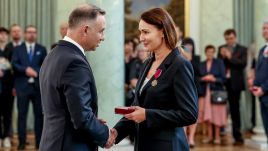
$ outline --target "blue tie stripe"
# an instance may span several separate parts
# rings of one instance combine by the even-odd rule
[[[30,63],[32,61],[33,55],[33,50],[31,45],[29,48],[28,58],[29,56]]]

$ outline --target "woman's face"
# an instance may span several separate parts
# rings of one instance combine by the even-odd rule
[[[215,50],[212,48],[210,48],[206,50],[206,56],[207,60],[212,60],[214,57]]]
[[[149,24],[142,20],[140,20],[139,25],[140,36],[140,40],[144,45],[145,49],[152,52],[160,48],[164,41],[164,37],[163,32],[164,31],[160,30],[153,25]]]
[[[191,55],[192,55],[193,51],[193,45],[189,44],[185,44],[185,51]]]

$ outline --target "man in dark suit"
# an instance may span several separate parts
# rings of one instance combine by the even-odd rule
[[[8,43],[6,47],[7,47],[8,50],[10,50],[7,54],[8,58],[10,58],[11,60],[12,54],[12,53],[15,47],[20,46],[22,43],[22,38],[23,34],[21,28],[18,24],[13,24],[10,28],[10,34],[12,41]]]
[[[98,105],[97,104],[97,92],[93,75],[91,68],[84,53],[84,51],[94,50],[104,38],[105,20],[105,11],[93,5],[85,4],[78,7],[72,11],[69,17],[69,25],[67,34],[49,54],[42,65],[40,73],[40,82],[41,94],[44,116],[44,127],[41,140],[40,151],[96,151],[98,146],[104,147],[109,143],[114,142],[113,134],[109,134],[109,129],[104,123],[104,121],[97,118]]]
[[[43,123],[43,119],[41,103],[41,99],[39,83],[39,71],[43,62],[44,58],[45,58],[47,53],[45,47],[37,43],[36,44],[37,32],[36,27],[32,25],[28,25],[25,30],[25,43],[15,48],[13,53],[12,60],[12,65],[14,70],[15,76],[15,87],[17,95],[18,113],[18,124],[19,144],[18,149],[25,149],[26,137],[26,122],[28,109],[29,105],[29,101],[31,100],[33,104],[34,116],[34,127],[36,142],[36,148],[38,148],[40,142],[42,130]]]
[[[261,48],[259,54],[256,70],[256,74],[255,78],[254,85],[251,89],[252,93],[256,96],[259,97],[260,101],[261,114],[264,127],[266,135],[267,138],[268,136],[268,20],[266,20],[263,25],[263,31],[262,29],[263,36],[266,42],[266,45]]]
[[[247,48],[237,43],[236,33],[234,29],[229,29],[225,31],[224,36],[226,43],[225,45],[220,46],[220,50],[223,47],[227,48],[224,52],[220,53],[219,52],[219,57],[223,59],[225,64],[227,81],[226,82],[226,86],[228,94],[228,99],[230,108],[230,112],[232,121],[232,128],[233,136],[235,140],[234,145],[239,145],[243,144],[243,137],[241,131],[240,110],[239,112],[240,104],[240,99],[241,91],[245,89],[244,70],[247,64]]]
[[[11,24],[10,31],[11,40],[6,46],[5,55],[11,63],[12,54],[14,49],[14,48],[21,45],[22,44],[22,40],[23,34],[21,27],[17,24],[13,24],[12,26]],[[16,92],[14,86],[14,76],[12,72],[8,80],[7,79],[8,83],[7,85],[10,86],[7,88],[10,88],[10,99],[12,103],[13,104],[14,101],[14,97],[16,94]],[[13,131],[12,126],[11,124],[9,135],[11,138],[13,135]]]

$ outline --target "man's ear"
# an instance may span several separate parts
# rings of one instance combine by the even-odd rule
[[[88,33],[90,29],[89,25],[85,25],[83,29],[83,34],[85,37]]]

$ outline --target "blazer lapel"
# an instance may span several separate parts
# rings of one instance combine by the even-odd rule
[[[155,59],[154,60],[154,56],[150,58],[147,64],[146,64],[142,73],[137,84],[136,91],[136,97],[138,97],[140,93],[141,86],[142,86],[145,79],[150,68],[152,64]]]
[[[158,69],[162,70],[160,77],[156,80],[160,80],[163,76],[165,73],[167,69],[170,65],[174,59],[174,58],[179,52],[180,51],[176,48],[177,49],[172,50],[170,53],[164,60],[160,65],[158,68]],[[153,80],[155,80],[154,74],[151,78],[143,88],[141,94],[141,96],[143,92],[146,92],[144,91],[152,86],[151,84]],[[150,69],[152,62],[149,67],[148,65],[148,68],[146,74],[143,78],[142,81],[144,81],[144,77],[145,78],[147,74],[149,69]]]

